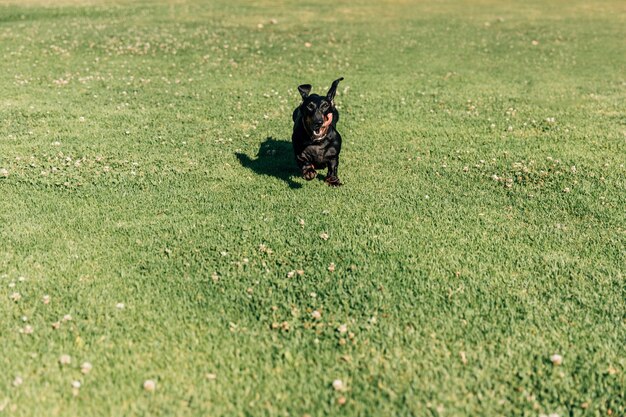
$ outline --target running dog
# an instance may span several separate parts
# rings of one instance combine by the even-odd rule
[[[334,99],[339,82],[343,80],[343,77],[334,81],[325,97],[314,94],[308,95],[313,87],[309,84],[299,85],[298,90],[304,101],[294,110],[292,118],[294,123],[292,137],[292,142],[296,160],[305,180],[309,181],[316,178],[318,169],[328,168],[325,182],[330,186],[336,187],[342,185],[337,175],[338,166],[342,140],[336,126],[339,118],[339,114],[334,103]]]

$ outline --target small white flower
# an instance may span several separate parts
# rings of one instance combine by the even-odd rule
[[[296,272],[297,271],[293,270],[287,273],[287,278],[293,278],[295,276]]]
[[[259,247],[259,251],[263,253],[265,253],[269,255],[273,254],[273,250],[266,245],[264,244],[260,244]]]
[[[13,381],[13,386],[17,387],[23,384],[23,380],[20,376],[16,376],[14,380]]]
[[[552,354],[554,355],[550,356],[550,361],[551,361],[553,365],[561,365],[563,360],[562,356],[558,354]]]
[[[337,379],[332,382],[332,387],[337,391],[343,391],[345,388],[343,381],[339,379]]]
[[[84,374],[88,374],[92,369],[93,368],[92,364],[88,362],[84,362],[81,366],[81,372]]]
[[[340,334],[343,334],[347,332],[347,325],[345,324],[341,324],[337,329]]]
[[[66,354],[62,354],[59,359],[59,363],[62,365],[67,365],[71,363],[71,357],[68,355]]]
[[[336,268],[336,266],[334,262],[331,262],[328,267],[328,271],[330,272],[334,272]]]
[[[33,327],[29,325],[26,325],[22,330],[21,332],[24,334],[32,334],[34,331]]]
[[[43,303],[47,305],[48,304],[49,304],[51,299],[49,295],[44,295],[42,299]]]
[[[329,238],[329,237],[328,233],[324,232],[320,234],[320,238],[324,240],[328,240]]]
[[[57,322],[52,323],[52,328],[55,330],[59,329],[61,324],[58,320]]]
[[[20,300],[22,298],[20,293],[16,292],[15,292],[10,295],[11,300],[16,302]]]
[[[62,320],[65,321],[70,321],[72,320],[72,316],[69,314],[65,314],[67,315],[64,315]]]
[[[71,385],[72,385],[73,388],[78,389],[82,386],[81,385],[80,381],[76,380],[74,381],[73,381]]]
[[[7,169],[3,168],[1,169],[0,170],[0,177],[8,177],[9,173]]]
[[[321,318],[321,313],[317,310],[316,310],[312,312],[311,315],[315,320],[316,318],[316,320]]]
[[[117,309],[121,310],[125,308],[125,304],[123,303],[117,303],[116,306]]]
[[[151,392],[155,391],[156,387],[156,382],[152,380],[147,380],[143,382],[143,387],[145,391]]]

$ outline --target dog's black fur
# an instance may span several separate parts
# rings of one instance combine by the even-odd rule
[[[333,82],[325,97],[315,94],[309,95],[312,86],[308,84],[299,85],[298,89],[303,99],[302,103],[294,110],[292,118],[294,122],[292,138],[292,142],[297,164],[306,180],[313,180],[317,175],[316,169],[328,168],[325,182],[331,186],[338,186],[342,185],[337,175],[338,164],[341,147],[341,136],[336,129],[339,114],[334,104],[336,89],[339,83],[344,78],[339,78]]]

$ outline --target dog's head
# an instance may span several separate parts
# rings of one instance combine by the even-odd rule
[[[300,109],[304,126],[313,139],[319,139],[324,137],[333,120],[333,112],[336,112],[334,103],[334,99],[339,82],[343,80],[343,76],[333,82],[325,97],[314,94],[308,95],[313,87],[309,84],[299,85],[298,89],[303,99]]]

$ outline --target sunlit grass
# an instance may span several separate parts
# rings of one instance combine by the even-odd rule
[[[0,303],[3,355],[0,364],[0,411],[12,415],[264,415],[619,416],[624,414],[626,288],[624,284],[626,208],[626,66],[624,5],[620,2],[374,2],[201,2],[86,1],[30,2],[0,2],[0,193]],[[300,99],[295,86],[310,82],[317,93],[341,76],[345,77],[338,91],[339,129],[345,140],[338,173],[345,185],[337,189],[298,178],[291,148],[291,112]]]

